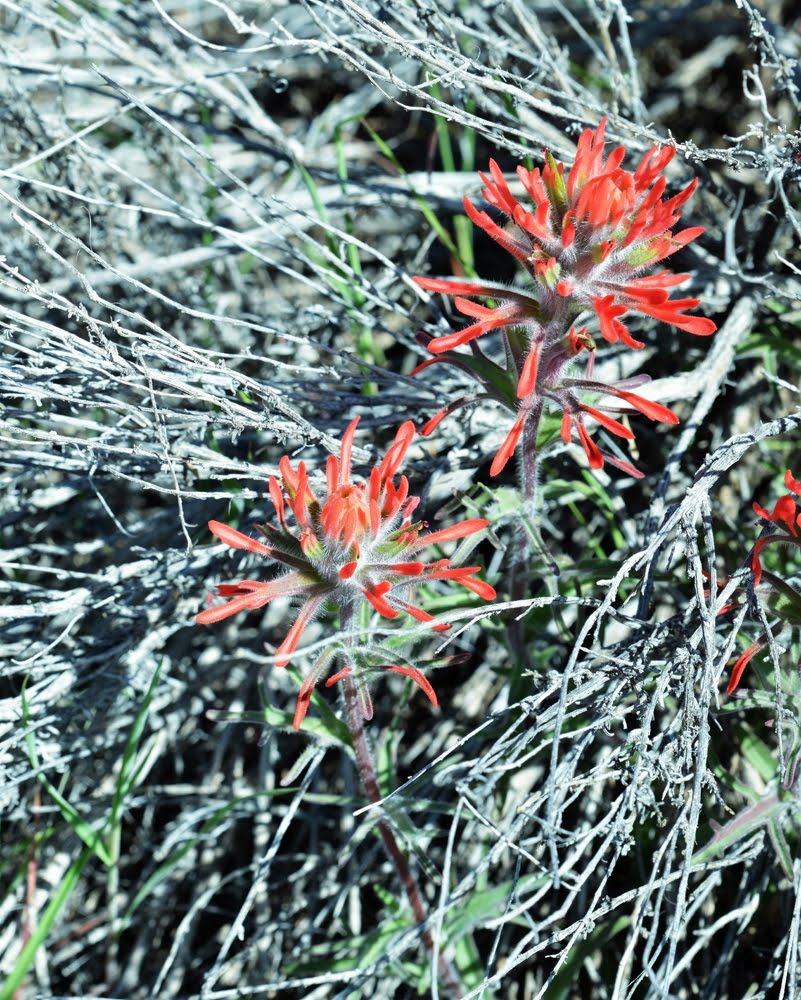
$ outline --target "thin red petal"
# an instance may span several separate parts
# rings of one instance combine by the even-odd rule
[[[363,592],[368,601],[378,613],[384,617],[391,619],[398,617],[400,613],[388,603],[376,589],[371,589],[364,587]]]
[[[588,459],[591,468],[602,468],[604,463],[603,456],[596,444],[592,440],[586,430],[581,421],[577,420],[577,427],[580,440]]]
[[[387,669],[394,672],[410,677],[425,693],[434,707],[438,707],[438,703],[435,691],[428,680],[420,671],[413,668],[402,666],[388,666]]]
[[[430,278],[421,276],[414,276],[413,281],[421,287],[427,290],[452,295],[460,294],[464,295],[494,297],[499,289],[490,285],[461,281],[457,279]]]
[[[325,685],[326,687],[330,687],[348,675],[352,672],[352,666],[346,666],[326,680]]]
[[[424,569],[424,563],[417,561],[412,562],[398,563],[393,563],[388,566],[392,571],[403,575],[416,576],[421,574]]]
[[[340,454],[339,469],[339,473],[337,485],[341,486],[349,483],[351,466],[352,446],[355,433],[360,417],[357,415],[349,424],[343,436]]]
[[[638,394],[618,389],[612,393],[622,399],[644,415],[655,421],[663,422],[674,425],[679,423],[679,418],[668,408]]]
[[[267,556],[272,556],[272,550],[263,543],[244,534],[221,522],[212,519],[208,524],[209,530],[221,541],[231,547]]]
[[[313,689],[311,686],[307,691],[299,693],[293,720],[293,727],[295,731],[299,731],[305,718],[312,696]]]
[[[271,597],[262,597],[251,593],[238,596],[223,604],[210,607],[197,615],[194,620],[199,624],[204,625],[214,624],[243,610],[253,610],[259,608],[269,601]]]
[[[738,685],[746,666],[756,654],[758,652],[765,647],[767,640],[763,638],[754,642],[738,659],[733,667],[731,676],[726,689],[726,694],[729,695],[733,693]]]
[[[516,448],[522,432],[527,415],[525,411],[521,411],[496,455],[492,463],[490,470],[490,476],[496,476],[501,472],[513,454]]]
[[[588,414],[607,430],[616,435],[625,439],[634,439],[634,433],[625,425],[603,413],[596,408],[586,404],[581,404],[580,408],[583,412]]]
[[[285,667],[289,662],[297,646],[303,631],[315,615],[323,600],[323,596],[316,596],[308,599],[304,604],[285,638],[276,651],[275,662],[277,667]]]
[[[395,474],[400,466],[416,433],[415,427],[412,421],[406,420],[398,429],[393,443],[384,458],[378,466],[380,479],[385,480],[391,479]]]
[[[502,307],[496,310],[492,310],[492,315],[453,333],[434,338],[428,345],[428,350],[434,354],[442,353],[469,342],[494,329],[511,325],[518,319],[517,310],[511,310],[507,307]]]
[[[462,538],[481,530],[490,523],[486,519],[476,518],[465,520],[451,526],[420,537],[412,546],[413,551],[435,544]]]
[[[517,387],[517,398],[524,399],[534,391],[536,386],[538,372],[540,348],[538,344],[532,344],[520,375]]]

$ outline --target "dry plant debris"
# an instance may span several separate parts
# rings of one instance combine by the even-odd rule
[[[801,23],[795,4],[776,0],[614,0],[398,1],[0,0],[0,998],[396,998],[447,995],[439,973],[444,954],[470,997],[557,1000],[801,998],[800,638],[793,619],[753,587],[752,552],[762,529],[751,503],[773,510],[787,469],[800,476],[801,244]],[[377,679],[371,724],[381,798],[368,807],[356,781],[349,737],[322,697],[295,734],[292,719],[300,675],[269,665],[288,625],[286,607],[232,618],[210,633],[193,622],[217,583],[254,573],[254,564],[212,542],[209,519],[249,534],[272,515],[268,482],[283,455],[308,462],[339,451],[345,426],[360,414],[353,465],[368,469],[406,418],[420,427],[467,385],[458,370],[411,371],[428,357],[422,343],[464,327],[447,302],[413,282],[417,274],[511,283],[511,263],[464,213],[463,195],[485,210],[476,173],[494,159],[511,185],[516,164],[543,167],[542,148],[569,164],[581,131],[606,118],[607,139],[637,160],[656,144],[676,148],[666,176],[673,194],[700,178],[685,223],[706,230],[675,258],[718,331],[705,340],[633,320],[652,379],[648,397],[678,414],[679,427],[638,426],[634,460],[644,479],[587,467],[583,446],[542,425],[541,512],[529,563],[508,588],[504,559],[522,523],[512,461],[494,478],[489,466],[508,432],[490,399],[448,418],[405,459],[434,529],[473,517],[491,525],[471,556],[499,594],[494,603],[454,603],[432,588],[424,607],[454,624],[446,635],[406,628],[432,666],[437,711],[399,675]],[[409,856],[428,911],[426,926],[417,924],[377,836],[383,823]],[[760,567],[791,587],[800,569],[791,548],[762,545]],[[630,378],[626,353],[611,345],[598,367],[604,383]],[[313,659],[333,638],[325,620],[309,624],[301,651]],[[724,693],[734,663],[759,635],[766,638],[731,696]]]

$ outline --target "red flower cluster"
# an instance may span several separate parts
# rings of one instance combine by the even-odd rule
[[[622,437],[633,437],[626,427],[582,403],[571,389],[611,393],[635,409],[655,420],[677,423],[670,410],[619,388],[562,379],[563,372],[578,353],[596,349],[585,325],[576,329],[578,318],[588,311],[594,312],[600,334],[610,344],[619,341],[635,350],[645,345],[633,337],[622,318],[631,312],[659,320],[696,335],[711,335],[717,327],[711,320],[686,314],[700,302],[692,298],[670,299],[671,290],[690,276],[663,271],[639,278],[641,271],[661,262],[704,232],[700,226],[673,232],[684,204],[695,190],[696,180],[672,197],[662,200],[667,181],[662,173],[674,155],[674,149],[653,147],[633,173],[622,168],[625,147],[618,147],[604,158],[604,118],[596,130],[585,130],[579,139],[575,162],[565,178],[565,168],[548,153],[543,170],[517,167],[517,175],[533,205],[527,209],[514,197],[498,165],[490,160],[490,178],[481,173],[484,198],[511,221],[505,229],[465,198],[464,207],[468,217],[524,267],[533,287],[529,292],[492,283],[418,277],[414,280],[426,290],[455,295],[456,309],[475,321],[458,332],[430,339],[428,350],[443,359],[474,371],[486,383],[486,366],[471,365],[464,355],[448,353],[473,341],[492,330],[503,330],[518,417],[494,461],[491,474],[499,474],[514,451],[526,421],[540,414],[544,399],[553,401],[566,412],[561,435],[567,440],[574,425],[592,467],[601,467],[605,458],[634,475],[638,470],[601,452],[590,439],[585,426],[585,415]],[[487,307],[462,296],[489,298],[498,304]],[[456,405],[451,405],[424,429],[424,433]],[[509,400],[491,391],[487,394],[509,405]]]
[[[395,478],[416,432],[410,420],[402,424],[384,458],[372,469],[367,482],[351,481],[351,453],[358,417],[351,422],[344,434],[339,458],[329,456],[326,467],[327,491],[322,504],[314,494],[303,461],[295,470],[286,455],[279,463],[280,479],[270,476],[269,489],[278,524],[259,526],[265,541],[256,540],[215,520],[208,523],[213,534],[228,546],[271,558],[289,570],[271,581],[244,580],[216,588],[226,603],[213,605],[196,617],[197,622],[208,626],[241,611],[258,609],[277,597],[303,597],[303,606],[275,654],[276,665],[286,666],[296,649],[303,631],[327,600],[336,605],[343,618],[350,617],[363,598],[381,615],[392,620],[405,612],[420,622],[434,622],[433,616],[408,600],[415,586],[437,580],[457,582],[485,600],[496,597],[492,587],[475,577],[479,566],[454,567],[448,559],[421,562],[419,552],[433,545],[463,538],[483,529],[489,522],[472,518],[438,531],[425,533],[426,522],[411,520],[420,498],[410,495],[406,476]],[[300,691],[294,722],[296,730],[303,721],[319,671],[314,669]],[[394,665],[385,668],[411,677],[436,705],[434,690],[419,669]],[[354,670],[355,659],[328,680],[328,686]],[[292,528],[286,516],[290,510],[298,530]],[[433,624],[435,630],[448,629],[447,623]]]

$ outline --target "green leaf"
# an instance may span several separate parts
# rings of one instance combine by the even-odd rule
[[[94,845],[86,845],[78,857],[70,866],[57,887],[48,905],[42,914],[31,936],[25,944],[7,980],[0,988],[0,1000],[12,1000],[25,978],[39,948],[46,940],[60,912],[78,881],[87,863],[95,850]]]
[[[439,220],[436,214],[426,200],[416,190],[409,180],[406,172],[389,146],[370,126],[363,122],[363,126],[382,154],[390,160],[401,176],[407,180],[409,189],[427,223],[450,253],[459,260],[467,276],[475,277],[475,271],[470,267],[469,262],[461,259],[459,250],[448,232]]]

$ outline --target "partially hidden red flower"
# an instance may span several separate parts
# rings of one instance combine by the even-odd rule
[[[801,497],[801,484],[788,469],[783,479],[789,492],[778,500],[771,512],[754,501],[752,506],[755,513],[766,522],[768,527],[778,526],[782,530],[761,536],[755,544],[751,559],[754,588],[771,593],[775,601],[783,610],[778,628],[787,623],[801,623],[801,596],[788,584],[778,576],[764,569],[761,562],[761,556],[766,546],[775,544],[794,545],[801,548],[801,506],[797,498]],[[736,690],[745,669],[755,655],[768,645],[769,637],[767,633],[750,645],[739,657],[733,666],[726,690],[726,694],[731,694]],[[736,605],[731,604],[721,609],[721,613]],[[775,627],[771,625],[771,634]]]
[[[770,524],[785,528],[785,533],[772,534],[762,537],[756,542],[752,557],[752,568],[755,586],[759,584],[763,572],[760,560],[761,553],[767,545],[776,543],[795,544],[801,546],[798,529],[801,525],[801,508],[795,498],[801,496],[801,483],[793,477],[791,471],[787,470],[784,478],[785,484],[790,493],[777,500],[771,513],[754,501],[753,509],[756,514]]]
[[[265,540],[257,540],[216,520],[208,523],[213,534],[227,545],[271,559],[284,566],[287,572],[269,581],[246,580],[217,586],[217,594],[226,599],[195,616],[198,624],[211,625],[241,611],[258,609],[278,597],[302,597],[302,607],[274,656],[277,666],[285,666],[294,654],[304,630],[325,602],[332,602],[340,612],[351,616],[355,607],[365,599],[379,615],[392,620],[404,613],[441,631],[451,627],[446,623],[435,623],[432,615],[412,602],[413,591],[419,585],[438,580],[454,581],[487,601],[495,598],[495,589],[476,577],[479,566],[456,567],[446,558],[425,562],[420,559],[421,552],[431,546],[466,537],[483,529],[489,522],[479,518],[469,519],[438,531],[426,532],[427,522],[411,520],[420,498],[410,495],[407,477],[397,475],[416,432],[411,420],[402,424],[384,458],[373,467],[366,481],[351,479],[352,446],[359,417],[353,419],[344,433],[339,457],[329,456],[326,467],[326,489],[322,501],[315,496],[303,461],[295,469],[285,455],[279,463],[280,477],[269,477],[269,490],[278,523],[258,526]],[[319,671],[314,669],[301,690],[293,723],[297,730],[303,721]],[[434,690],[420,671],[408,666],[388,665],[384,668],[410,676],[436,705]],[[328,681],[329,685],[354,671],[351,661]]]
[[[663,198],[667,180],[662,173],[676,152],[670,147],[652,147],[634,172],[623,169],[624,147],[618,147],[604,157],[605,118],[595,130],[586,129],[579,139],[575,161],[569,172],[547,152],[543,169],[517,167],[517,175],[532,203],[525,208],[512,193],[496,161],[490,160],[490,176],[481,174],[484,199],[510,219],[506,228],[464,198],[467,216],[524,267],[531,284],[529,291],[488,282],[416,277],[417,284],[430,291],[453,295],[456,308],[474,321],[459,331],[429,339],[428,350],[453,364],[453,349],[474,342],[485,334],[498,329],[506,336],[506,351],[512,357],[517,405],[517,420],[493,464],[492,475],[502,471],[531,413],[540,412],[542,398],[552,397],[565,368],[580,351],[594,351],[595,344],[586,327],[575,328],[583,313],[593,314],[601,337],[611,343],[619,342],[635,350],[643,347],[622,319],[629,313],[638,313],[704,337],[717,329],[713,321],[687,313],[701,302],[694,298],[671,298],[671,291],[691,276],[663,271],[641,277],[642,272],[667,258],[703,233],[702,226],[675,231],[683,206],[697,186],[695,180],[671,198]],[[566,427],[575,427],[592,466],[599,467],[598,450],[586,444],[586,427],[574,414],[587,411],[571,402]],[[476,303],[473,298],[491,299],[492,305]],[[667,422],[678,422],[672,413]]]

